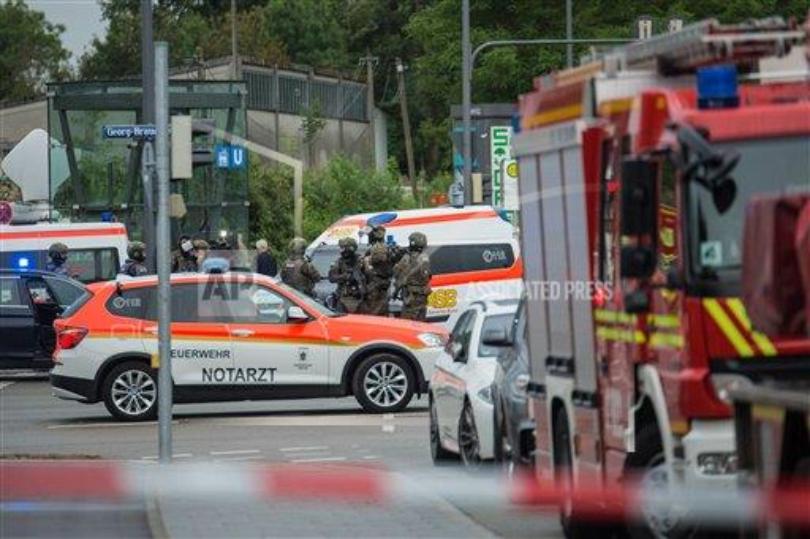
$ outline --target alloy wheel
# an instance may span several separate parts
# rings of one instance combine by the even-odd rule
[[[376,405],[384,408],[393,407],[404,399],[408,390],[408,378],[403,369],[395,363],[387,361],[382,361],[371,366],[364,376],[363,387],[366,396]]]
[[[122,372],[113,382],[111,391],[113,403],[122,412],[129,415],[138,415],[144,413],[152,407],[156,398],[156,387],[153,379],[146,373],[142,371],[133,369]]]

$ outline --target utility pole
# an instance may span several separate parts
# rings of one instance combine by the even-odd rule
[[[158,409],[159,431],[159,461],[165,464],[171,462],[172,452],[172,435],[171,426],[173,401],[171,371],[171,348],[170,241],[169,200],[170,196],[169,147],[169,103],[168,80],[168,43],[159,41],[156,45],[155,69],[156,141],[156,155],[158,194],[157,233],[157,264],[158,286],[157,294],[158,334]]]
[[[367,90],[367,110],[369,125],[369,129],[371,144],[370,144],[373,166],[377,169],[376,148],[376,132],[374,118],[374,111],[375,107],[374,98],[374,67],[378,62],[377,56],[371,56],[367,49],[366,56],[360,58],[360,65],[365,64],[366,68]]]
[[[573,23],[572,4],[572,0],[566,0],[566,39],[569,41],[573,39]],[[573,44],[569,42],[566,46],[566,55],[567,67],[569,68],[573,67]]]
[[[472,200],[472,185],[471,178],[472,170],[471,105],[471,68],[470,17],[470,9],[469,0],[462,0],[462,104],[463,116],[462,120],[463,126],[462,140],[463,152],[463,183],[464,203],[469,204]]]
[[[405,69],[400,58],[396,58],[396,66],[398,85],[398,89],[403,125],[408,174],[414,199],[418,202],[419,198],[418,193],[411,134],[411,130],[405,83],[404,74]]]
[[[151,124],[155,123],[154,64],[153,13],[152,0],[141,0],[140,6],[141,26],[142,87],[142,117],[140,121],[145,124]],[[146,264],[151,271],[155,269],[156,252],[153,193],[154,185],[152,167],[143,166],[142,180],[143,196],[143,239],[146,246]],[[141,164],[146,163],[147,159],[151,160],[151,156],[146,155],[146,144],[141,147],[142,155]]]
[[[237,31],[236,12],[237,14],[236,5],[236,0],[231,0],[231,35],[232,69],[233,79],[238,80],[240,77],[240,72],[237,45]]]

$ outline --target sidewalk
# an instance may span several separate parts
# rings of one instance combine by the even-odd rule
[[[263,502],[258,501],[236,502],[226,500],[205,502],[172,499],[159,501],[158,508],[167,536],[173,539],[241,537],[333,537],[369,538],[374,537],[418,537],[465,538],[494,537],[490,532],[473,521],[447,502],[437,497],[434,502],[416,505],[396,504],[373,505],[369,504],[343,504],[308,502]]]

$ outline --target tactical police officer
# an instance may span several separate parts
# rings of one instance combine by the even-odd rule
[[[143,242],[135,241],[129,243],[127,251],[128,257],[124,264],[119,271],[120,274],[124,274],[132,277],[136,277],[148,274],[148,270],[144,264],[146,247]]]
[[[366,282],[366,295],[359,312],[372,315],[383,316],[388,316],[388,292],[392,281],[394,265],[402,255],[401,249],[395,245],[391,246],[385,243],[386,229],[380,225],[375,225],[369,233],[369,248],[363,256],[363,271]]]
[[[297,237],[291,240],[289,244],[289,252],[288,257],[283,266],[281,272],[281,277],[283,282],[299,291],[311,296],[315,285],[322,277],[314,266],[304,255],[306,247],[306,242],[303,238]]]
[[[46,265],[45,270],[58,274],[67,276],[68,274],[66,263],[68,255],[68,248],[64,243],[58,242],[51,245],[48,250],[48,254],[49,260]]]
[[[414,232],[409,237],[409,250],[394,267],[396,293],[400,293],[403,300],[402,318],[424,321],[426,317],[427,300],[431,291],[429,283],[431,276],[430,259],[424,251],[427,246],[426,236],[420,232]]]
[[[172,259],[172,273],[183,272],[198,272],[198,267],[196,255],[193,243],[190,237],[186,235],[181,235],[178,241],[178,248],[174,253]]]
[[[357,313],[366,293],[366,285],[362,267],[362,262],[356,251],[358,246],[355,238],[343,238],[339,240],[340,256],[331,267],[329,271],[329,281],[337,284],[337,307],[339,312]]]

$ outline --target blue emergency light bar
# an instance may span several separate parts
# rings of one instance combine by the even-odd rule
[[[28,269],[30,266],[30,259],[27,257],[19,257],[17,260],[17,268],[22,269]]]
[[[697,69],[697,82],[698,108],[703,109],[735,108],[739,106],[739,98],[736,66],[729,64],[724,64]]]
[[[385,213],[380,213],[368,218],[367,223],[368,226],[375,226],[384,225],[396,219],[397,218],[397,214],[393,212],[387,212]]]

